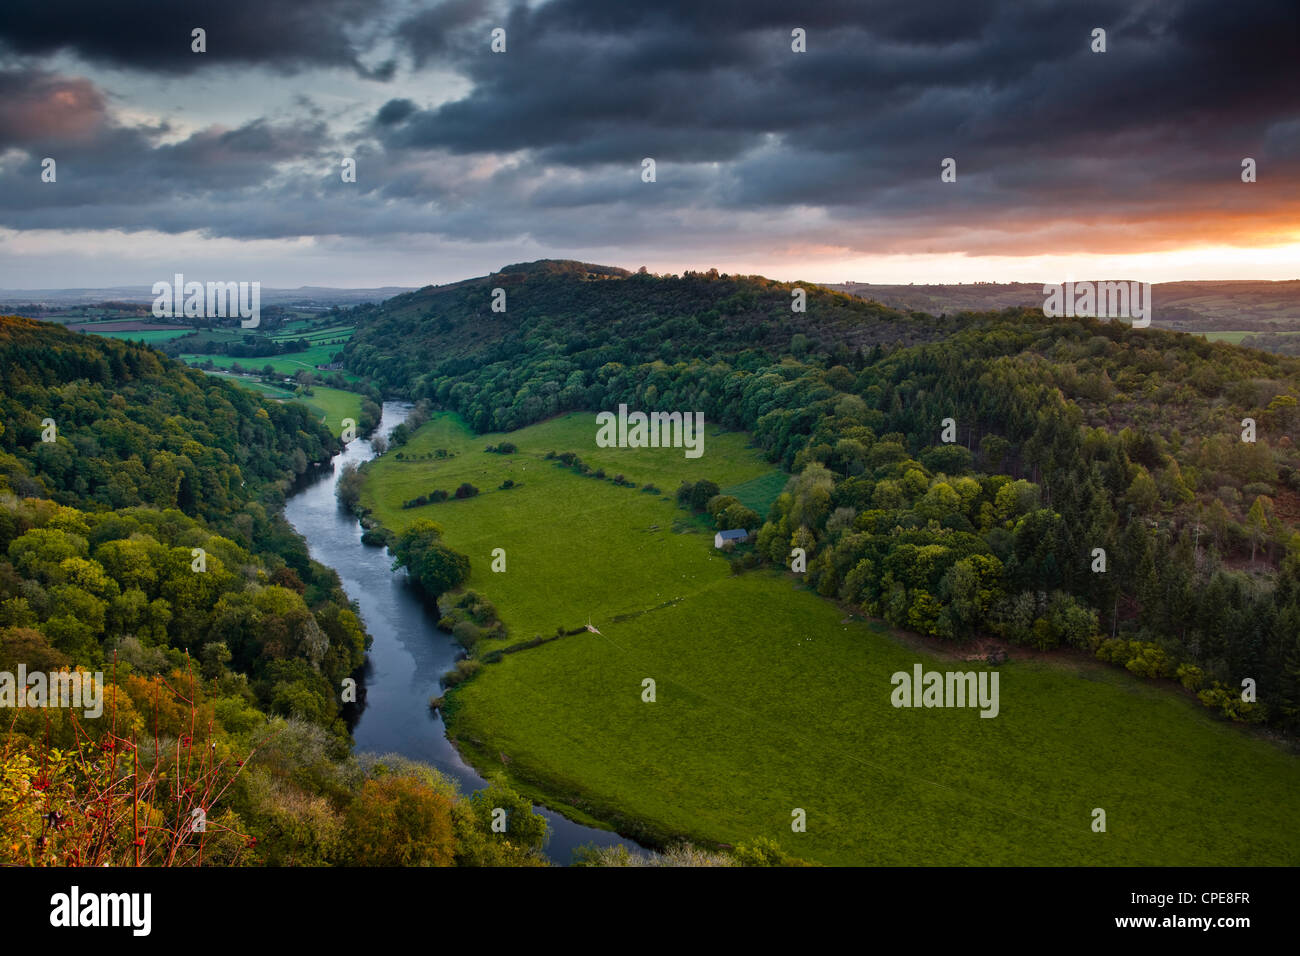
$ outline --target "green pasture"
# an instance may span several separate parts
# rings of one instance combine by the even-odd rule
[[[179,356],[181,360],[190,363],[201,363],[211,359],[216,367],[228,369],[237,363],[245,368],[260,371],[267,363],[279,374],[292,375],[302,370],[315,371],[317,365],[328,364],[336,353],[342,350],[343,346],[339,345],[328,346],[318,345],[302,351],[276,356],[240,357],[218,354],[185,353]]]
[[[447,724],[465,755],[483,770],[504,770],[517,786],[568,814],[660,842],[678,838],[729,845],[768,835],[795,856],[827,864],[1223,865],[1300,863],[1300,762],[1277,746],[1216,718],[1172,685],[1152,685],[1118,669],[1081,659],[1013,660],[999,667],[1000,714],[987,720],[974,708],[896,709],[889,703],[895,671],[988,669],[919,652],[878,625],[854,618],[780,571],[732,572],[701,519],[691,519],[670,499],[680,479],[710,478],[762,513],[785,479],[748,446],[745,434],[706,432],[704,457],[690,461],[677,449],[597,449],[594,414],[564,416],[506,435],[473,436],[455,415],[437,415],[405,446],[368,465],[363,501],[390,530],[425,516],[443,525],[447,542],[471,557],[471,586],[492,600],[511,631],[507,644],[592,623],[601,634],[585,631],[507,655],[447,695]],[[547,450],[575,452],[591,465],[635,481],[636,489],[577,475],[542,458]],[[401,501],[466,481],[482,489],[476,498],[402,510]],[[481,450],[505,439],[520,449],[506,457]],[[490,571],[492,549],[506,550],[506,572]],[[806,833],[790,828],[795,809],[806,811]],[[1093,832],[1094,809],[1106,811],[1106,832]],[[456,454],[448,460],[418,459],[440,447]],[[646,678],[656,681],[656,701],[641,699]],[[507,477],[520,487],[497,490]],[[640,491],[650,481],[662,494]]]
[[[115,332],[111,331],[98,331],[92,328],[84,329],[89,334],[99,335],[104,337],[135,341],[142,341],[147,344],[151,344],[185,336],[191,334],[192,329],[168,329]]]
[[[359,421],[361,396],[356,393],[317,385],[313,387],[311,396],[295,396],[292,392],[239,376],[215,372],[211,373],[262,395],[283,401],[295,401],[308,407],[337,435],[342,431],[342,418],[352,418],[354,422]]]

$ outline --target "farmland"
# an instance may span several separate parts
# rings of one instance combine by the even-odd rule
[[[245,368],[260,370],[269,365],[277,374],[293,375],[300,371],[316,371],[317,365],[328,364],[335,353],[339,350],[339,346],[317,345],[305,350],[274,356],[241,357],[210,353],[180,353],[179,358],[188,364],[201,364],[211,360],[214,366],[225,369],[231,368],[237,364]]]
[[[478,653],[592,622],[600,634],[584,631],[505,656],[447,695],[447,728],[476,766],[505,770],[515,783],[578,818],[597,819],[656,841],[680,837],[726,845],[768,836],[793,855],[822,863],[1047,864],[1294,864],[1300,860],[1300,837],[1289,823],[1300,808],[1300,765],[1279,747],[1214,718],[1186,695],[1077,655],[1017,657],[1001,666],[1001,714],[985,721],[972,710],[896,710],[889,704],[890,675],[920,662],[928,669],[984,669],[939,657],[811,592],[780,571],[733,573],[727,560],[713,551],[706,525],[670,500],[679,481],[709,478],[762,513],[784,480],[749,447],[744,433],[708,431],[703,458],[688,461],[678,449],[597,449],[592,415],[568,414],[508,434],[516,453],[485,453],[502,435],[473,436],[458,417],[443,413],[422,427],[408,444],[367,466],[363,502],[385,526],[395,531],[422,517],[441,524],[448,544],[471,557],[471,586],[491,600],[510,629],[508,641],[482,644]],[[545,459],[547,451],[575,451],[593,468],[626,475],[635,488],[583,476]],[[406,509],[400,503],[434,489],[453,489],[465,480],[482,489],[478,497]],[[791,832],[793,809],[807,811],[807,833]],[[507,552],[506,573],[489,570],[494,548]],[[1092,832],[1093,811],[1106,811],[1107,832]],[[657,682],[654,703],[641,699],[646,677]]]
[[[298,396],[287,390],[263,383],[246,377],[221,373],[211,373],[267,397],[282,401],[295,401],[311,409],[333,434],[340,435],[343,418],[350,418],[358,422],[362,397],[357,393],[317,385],[313,387],[311,396]]]

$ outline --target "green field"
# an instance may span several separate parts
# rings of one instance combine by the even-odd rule
[[[1212,332],[1197,333],[1211,342],[1227,342],[1238,346],[1248,336],[1266,333],[1250,331],[1210,331]],[[1298,331],[1280,330],[1272,334],[1293,335],[1300,335]]]
[[[1213,331],[1209,332],[1199,333],[1207,340],[1213,342],[1227,342],[1231,344],[1240,344],[1242,340],[1245,336],[1254,334],[1248,331]]]
[[[180,360],[189,363],[201,363],[211,359],[218,368],[229,368],[237,363],[245,368],[259,371],[269,364],[278,374],[293,375],[302,370],[317,371],[316,366],[329,363],[334,355],[343,349],[341,345],[326,346],[318,345],[302,351],[276,356],[246,357],[236,357],[220,354],[185,353],[179,356]]]
[[[762,571],[733,576],[699,519],[688,519],[670,498],[679,480],[706,477],[743,493],[762,515],[782,480],[738,434],[707,434],[704,457],[689,461],[673,449],[596,449],[592,414],[564,416],[508,435],[521,451],[505,457],[481,451],[503,436],[472,436],[454,415],[437,416],[401,452],[408,457],[446,447],[456,458],[399,462],[392,452],[368,466],[364,502],[392,530],[424,516],[443,524],[448,543],[471,556],[473,586],[495,603],[515,642],[592,622],[602,634],[584,632],[506,656],[448,694],[447,724],[467,757],[484,769],[504,769],[517,785],[576,818],[600,820],[660,841],[675,836],[731,845],[765,834],[800,858],[839,864],[1295,864],[1300,862],[1300,762],[1274,745],[1217,719],[1184,694],[1086,659],[1014,660],[1000,666],[1000,715],[983,720],[975,709],[894,709],[889,701],[894,671],[986,669],[924,654],[870,622],[854,620],[783,573]],[[575,451],[594,467],[627,474],[636,490],[581,476],[542,459],[546,451]],[[402,510],[400,501],[466,480],[483,490],[479,497]],[[507,550],[507,572],[490,572],[491,550]],[[1106,810],[1107,833],[1092,832],[1093,808]],[[791,832],[791,812],[807,812],[807,833]],[[643,678],[657,683],[657,701],[642,702]],[[497,490],[507,476],[522,486]],[[662,495],[639,490],[649,480]]]
[[[317,385],[313,387],[313,395],[306,397],[293,396],[292,392],[239,376],[219,373],[213,374],[265,396],[284,401],[295,401],[312,409],[334,434],[341,434],[343,418],[352,418],[354,422],[359,421],[361,396],[356,393]]]
[[[149,344],[165,341],[190,334],[192,330],[188,329],[160,330],[148,330],[121,332],[103,332],[88,328],[84,330],[89,334],[99,335],[104,337],[135,341],[142,341]]]
[[[314,344],[324,342],[350,338],[354,330],[354,326],[336,326],[324,328],[314,328],[309,326],[302,328],[288,329],[282,328],[269,336],[276,342],[305,338]]]

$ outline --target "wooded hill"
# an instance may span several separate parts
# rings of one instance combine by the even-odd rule
[[[346,365],[396,393],[458,411],[479,431],[508,431],[571,409],[703,410],[707,421],[751,432],[769,457],[797,475],[770,513],[756,544],[758,558],[788,565],[791,547],[805,547],[810,585],[900,626],[957,641],[984,634],[1045,648],[1073,644],[1149,677],[1174,678],[1226,715],[1296,728],[1300,719],[1300,464],[1296,448],[1300,361],[1163,331],[1085,319],[1049,319],[1029,308],[939,318],[896,311],[814,286],[702,273],[661,277],[575,263],[543,261],[445,287],[430,287],[357,312],[359,330],[346,350]],[[1244,677],[1258,682],[1258,702],[1239,699]],[[795,288],[806,290],[806,312],[791,311]],[[497,287],[506,291],[506,312],[490,308]],[[1096,547],[1106,550],[1107,571],[1093,571]],[[956,424],[957,442],[940,440],[948,418]]]

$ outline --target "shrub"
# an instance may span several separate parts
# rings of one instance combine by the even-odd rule
[[[452,634],[456,641],[467,651],[472,652],[482,636],[480,628],[469,620],[461,620],[452,627]]]
[[[500,489],[505,490],[515,487],[515,482],[511,479],[506,479],[499,487]]]
[[[757,837],[751,843],[737,845],[733,851],[733,857],[740,866],[760,867],[777,867],[789,865],[791,860],[775,841],[765,837]]]
[[[466,658],[457,662],[454,668],[443,675],[442,682],[445,687],[454,687],[469,679],[481,669],[482,665],[478,660]]]
[[[479,493],[479,489],[468,482],[464,482],[456,489],[454,494],[457,499],[466,499],[475,496]]]

